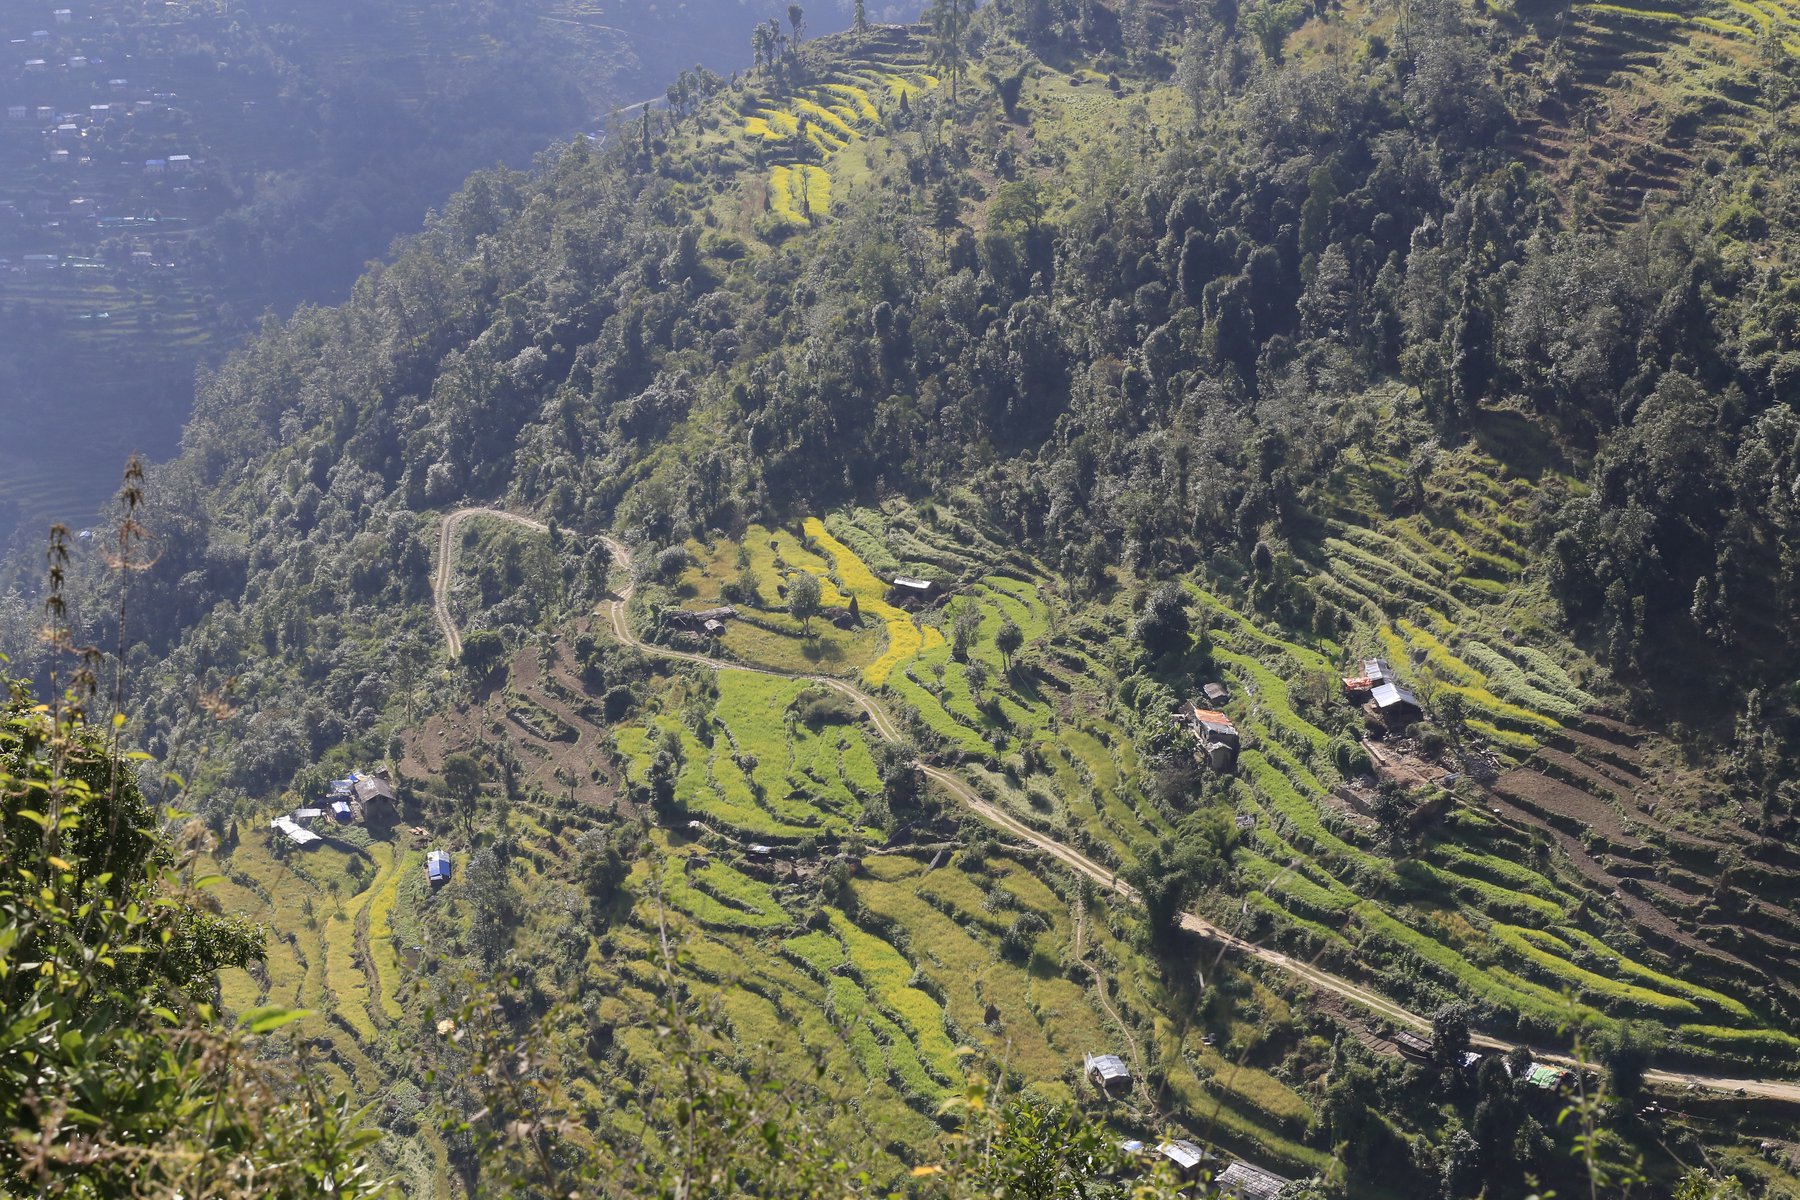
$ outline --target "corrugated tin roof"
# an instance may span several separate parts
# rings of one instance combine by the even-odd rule
[[[1167,1158],[1184,1171],[1195,1169],[1209,1157],[1206,1151],[1194,1143],[1184,1140],[1174,1140],[1162,1143],[1157,1148],[1157,1152]]]
[[[1130,1078],[1130,1070],[1119,1055],[1109,1054],[1086,1056],[1086,1069],[1090,1072],[1098,1071],[1103,1079]]]
[[[1290,1181],[1285,1178],[1245,1162],[1234,1162],[1221,1173],[1214,1182],[1223,1196],[1242,1197],[1246,1200],[1273,1200]]]
[[[1372,698],[1379,708],[1386,709],[1402,703],[1408,704],[1422,711],[1422,706],[1416,696],[1406,688],[1392,682],[1383,682],[1372,689]]]
[[[293,822],[290,818],[284,816],[271,821],[271,827],[281,832],[296,844],[303,846],[322,840],[319,836]]]

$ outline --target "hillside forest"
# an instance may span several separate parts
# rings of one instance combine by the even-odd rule
[[[1797,855],[1800,281],[1794,221],[1800,14],[1783,0],[1538,4],[1446,0],[936,0],[910,24],[853,8],[842,32],[815,35],[798,5],[747,37],[747,72],[681,76],[662,105],[512,169],[480,170],[336,304],[268,322],[201,380],[177,456],[129,468],[109,521],[50,534],[45,582],[0,603],[0,641],[17,676],[0,749],[8,825],[0,986],[36,1016],[0,1032],[5,1186],[61,1195],[245,1194],[264,1163],[271,1194],[520,1195],[1225,1195],[1261,1197],[1800,1196],[1800,859]],[[218,1126],[172,1120],[223,1095],[283,1098],[226,1105]]]
[[[0,68],[0,274],[0,391],[8,424],[21,432],[0,448],[0,545],[56,516],[89,525],[127,452],[171,457],[192,403],[196,366],[212,367],[268,314],[342,299],[363,267],[442,204],[471,171],[500,164],[523,169],[550,140],[603,131],[641,101],[665,102],[673,80],[698,66],[725,75],[749,63],[749,30],[785,7],[726,0],[675,3],[381,4],[263,0],[232,6],[195,0],[163,5],[103,0],[63,7],[47,1],[9,5],[0,19],[7,50]],[[91,429],[84,446],[61,451],[53,432],[70,419]],[[848,16],[821,4],[813,19],[821,33]]]

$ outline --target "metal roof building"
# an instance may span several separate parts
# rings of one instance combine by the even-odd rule
[[[448,882],[452,872],[451,857],[447,851],[439,850],[430,850],[426,857],[426,873],[429,882],[435,885]]]
[[[1086,1055],[1084,1062],[1085,1074],[1097,1089],[1109,1094],[1126,1094],[1132,1089],[1132,1077],[1129,1069],[1120,1056],[1114,1054]]]
[[[282,833],[295,844],[304,847],[321,840],[317,834],[303,828],[288,817],[284,816],[271,821],[271,827]]]
[[[1243,1200],[1274,1200],[1290,1180],[1248,1163],[1235,1161],[1219,1175],[1214,1182],[1221,1196],[1239,1198]]]
[[[1383,682],[1377,684],[1371,691],[1372,700],[1384,714],[1409,707],[1417,713],[1423,714],[1423,707],[1417,697],[1409,690],[1394,682]]]
[[[1162,1142],[1156,1148],[1156,1153],[1169,1160],[1184,1178],[1194,1178],[1205,1163],[1212,1160],[1213,1156],[1201,1147],[1189,1141],[1180,1139]]]

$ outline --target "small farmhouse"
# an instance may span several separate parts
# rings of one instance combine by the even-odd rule
[[[1192,708],[1190,720],[1193,732],[1209,765],[1217,770],[1228,772],[1235,769],[1240,740],[1236,727],[1224,713],[1196,705]]]
[[[1205,1150],[1191,1141],[1177,1139],[1163,1142],[1156,1147],[1156,1153],[1168,1160],[1182,1179],[1190,1181],[1197,1180],[1204,1166],[1214,1157]]]
[[[1371,689],[1371,699],[1383,719],[1391,726],[1402,726],[1421,719],[1423,715],[1423,707],[1415,695],[1407,689],[1394,682],[1382,682]]]
[[[730,606],[721,606],[704,610],[675,610],[668,613],[667,618],[668,624],[673,628],[707,632],[711,632],[711,626],[717,625],[721,633],[725,622],[737,616],[736,609]]]
[[[1220,1196],[1248,1200],[1274,1200],[1289,1183],[1288,1179],[1248,1163],[1239,1161],[1228,1166],[1214,1181]]]
[[[1120,1096],[1129,1094],[1132,1088],[1132,1077],[1128,1067],[1119,1056],[1113,1054],[1087,1055],[1084,1061],[1085,1074],[1096,1089],[1105,1095]]]
[[[428,881],[434,888],[450,881],[452,871],[451,856],[447,851],[434,849],[428,852],[426,858],[426,873]]]
[[[1403,1056],[1421,1063],[1432,1063],[1435,1059],[1435,1050],[1433,1042],[1408,1031],[1402,1031],[1393,1035],[1392,1040]]]
[[[1222,684],[1216,681],[1207,683],[1203,689],[1203,695],[1208,702],[1216,706],[1225,703],[1228,697],[1228,693]]]
[[[396,799],[394,788],[384,772],[373,774],[354,772],[348,778],[351,785],[351,791],[357,802],[363,806],[366,811],[371,804],[377,802],[395,803]]]

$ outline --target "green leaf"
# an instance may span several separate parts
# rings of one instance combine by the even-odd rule
[[[312,1015],[311,1009],[290,1009],[279,1007],[266,1007],[251,1010],[244,1015],[241,1022],[251,1034],[267,1034],[293,1022]]]

